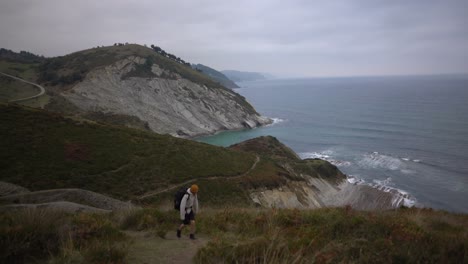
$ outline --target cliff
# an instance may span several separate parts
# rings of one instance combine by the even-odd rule
[[[269,119],[261,116],[239,95],[222,87],[212,87],[194,82],[174,72],[161,68],[156,62],[151,67],[151,72],[153,76],[149,77],[132,76],[132,72],[145,63],[147,59],[139,56],[129,56],[110,65],[91,70],[82,81],[76,84],[70,89],[59,93],[82,111],[89,113],[98,112],[105,114],[115,114],[136,117],[146,123],[149,129],[155,132],[187,137],[214,133],[218,131],[247,128],[252,128],[270,123]]]
[[[326,161],[318,159],[308,159],[302,160],[289,148],[273,137],[267,136],[253,139],[231,146],[230,148],[254,153],[274,163],[277,167],[282,169],[282,172],[276,173],[282,176],[283,181],[277,181],[277,184],[272,185],[268,188],[260,185],[250,191],[250,198],[257,204],[263,207],[290,208],[299,208],[304,209],[341,206],[349,205],[357,209],[365,210],[386,209],[395,208],[403,205],[404,200],[400,197],[398,193],[386,192],[364,185],[355,185],[348,182],[346,177],[337,167]]]
[[[224,130],[252,128],[270,123],[270,119],[261,116],[243,97],[213,80],[208,76],[191,68],[190,64],[173,55],[168,53],[157,47],[150,48],[134,44],[117,44],[113,46],[93,48],[54,58],[41,58],[39,65],[26,64],[22,61],[11,56],[4,60],[9,70],[18,68],[18,63],[34,71],[27,80],[36,81],[46,88],[48,101],[46,109],[64,114],[97,121],[147,130],[159,133],[165,133],[181,137],[190,137],[209,134]],[[15,75],[20,73],[10,72]]]

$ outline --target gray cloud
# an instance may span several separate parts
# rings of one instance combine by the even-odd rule
[[[460,0],[390,1],[368,0],[344,1],[279,1],[275,0],[239,1],[190,0],[170,1],[141,1],[105,0],[97,1],[69,0],[17,0],[0,2],[0,47],[16,50],[26,50],[49,56],[62,55],[75,51],[99,45],[110,45],[116,42],[127,42],[145,44],[155,44],[193,63],[203,63],[218,69],[233,69],[269,72],[280,75],[320,76],[337,75],[424,74],[433,73],[468,72],[468,1]]]

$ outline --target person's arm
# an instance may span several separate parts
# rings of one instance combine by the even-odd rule
[[[186,209],[185,211],[187,201],[189,197],[189,195],[187,194],[185,194],[182,199],[181,201],[180,208],[180,219],[183,220],[185,219],[185,217]]]
[[[195,197],[193,206],[192,210],[193,209],[195,214],[197,214],[199,211],[198,196],[199,195],[195,195]]]

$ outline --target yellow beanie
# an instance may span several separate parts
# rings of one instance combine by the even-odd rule
[[[199,188],[196,184],[194,184],[190,187],[190,191],[194,194],[196,194],[198,192]]]

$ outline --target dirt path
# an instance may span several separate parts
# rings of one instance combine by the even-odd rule
[[[216,176],[204,178],[196,179],[192,179],[179,184],[173,185],[167,188],[144,194],[144,195],[138,197],[137,200],[139,200],[143,199],[163,193],[174,189],[179,188],[182,186],[187,185],[201,179],[206,180],[213,180],[222,178],[227,180],[230,179],[237,179],[246,175],[250,173],[256,166],[260,160],[260,156],[256,156],[256,159],[253,165],[244,173],[240,175],[231,177],[221,176]]]
[[[8,101],[11,102],[18,102],[27,100],[39,97],[45,94],[45,89],[41,86],[39,84],[33,83],[18,77],[4,73],[0,72],[0,74],[6,76],[32,85],[38,88],[40,92],[37,94],[33,96]]]
[[[197,251],[207,243],[209,239],[206,237],[198,236],[196,240],[190,240],[185,234],[181,239],[177,238],[175,232],[169,232],[164,239],[159,237],[156,235],[149,232],[125,232],[133,239],[133,243],[129,247],[128,263],[147,264],[157,263],[184,264],[193,263],[193,258],[196,254]]]

